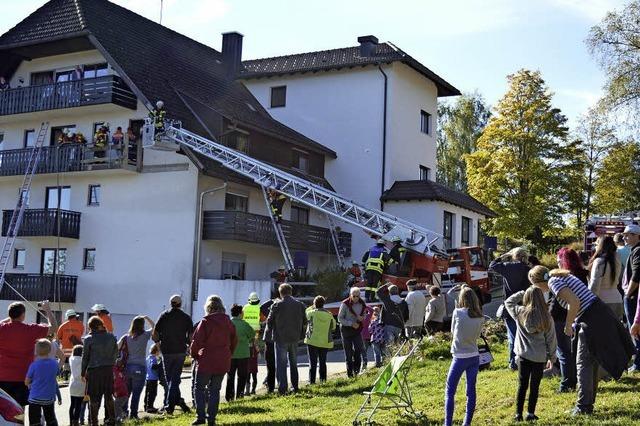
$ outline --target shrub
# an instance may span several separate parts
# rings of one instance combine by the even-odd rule
[[[334,302],[342,299],[346,289],[346,284],[348,273],[338,268],[332,268],[328,269],[322,270],[313,273],[312,280],[317,283],[316,289],[316,293],[325,297],[327,302]]]
[[[546,253],[539,257],[539,259],[542,265],[550,269],[554,269],[558,267],[557,262],[557,257],[556,253]]]

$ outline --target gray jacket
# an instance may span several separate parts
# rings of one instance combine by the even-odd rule
[[[118,353],[118,349],[116,339],[114,335],[105,331],[100,332],[93,332],[84,338],[83,344],[82,367],[82,376],[86,374],[87,369],[106,366],[114,366]]]
[[[345,302],[343,301],[340,306],[338,314],[338,320],[339,324],[343,327],[351,327],[358,322],[358,318],[351,311]],[[357,301],[359,302],[352,305],[353,311],[363,317],[366,317],[365,306],[361,301]]]
[[[451,326],[452,337],[451,352],[454,357],[463,358],[479,355],[477,341],[481,334],[482,328],[484,321],[484,317],[474,318],[469,317],[467,308],[456,308],[453,312]]]
[[[518,304],[523,300],[524,291],[519,291],[508,298],[505,302],[505,307],[517,323],[517,331],[514,344],[514,352],[517,356],[533,362],[543,363],[549,360],[554,362],[556,357],[556,349],[557,343],[556,339],[555,328],[552,321],[550,328],[545,332],[533,332],[528,330],[526,326],[522,324],[519,317],[522,314],[524,307]]]
[[[285,344],[297,343],[304,338],[307,322],[304,304],[289,296],[285,296],[283,299],[275,301],[271,306],[269,315],[267,319],[267,328],[273,332],[273,339],[276,343]]]

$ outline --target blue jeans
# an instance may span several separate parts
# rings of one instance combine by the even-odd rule
[[[476,356],[468,358],[453,358],[447,378],[445,394],[445,426],[451,426],[452,424],[454,409],[455,395],[459,381],[463,373],[466,373],[466,392],[467,400],[465,418],[463,425],[471,425],[472,420],[476,405],[476,381],[479,368],[479,357]]]
[[[517,325],[514,319],[506,312],[505,313],[504,320],[507,330],[508,343],[509,357],[509,367],[513,370],[517,370],[518,367],[516,361],[516,357],[514,351],[514,342],[517,330]]]
[[[133,364],[128,364],[126,367],[127,386],[129,390],[131,400],[130,403],[130,416],[137,416],[140,397],[146,381],[146,366]]]
[[[634,296],[630,297],[624,296],[623,300],[624,310],[627,322],[629,328],[633,325],[636,312],[637,308],[637,292]],[[633,338],[635,349],[636,347],[636,356],[634,362],[634,366],[640,369],[640,339]]]
[[[166,396],[165,405],[171,412],[179,402],[180,398],[180,391],[179,387],[181,379],[181,375],[185,358],[185,354],[163,354],[162,356],[165,372],[166,380],[168,388],[168,392]]]
[[[220,393],[221,385],[225,374],[217,375],[198,372],[195,378],[195,399],[197,419],[202,421],[206,420],[210,424],[215,424],[216,417],[220,398]],[[207,414],[205,417],[205,407],[207,407]]]
[[[386,346],[397,342],[398,339],[402,332],[401,328],[389,325],[384,325],[384,330],[385,342]]]
[[[572,389],[576,387],[576,358],[572,348],[572,339],[564,333],[565,323],[558,321],[554,322],[557,341],[557,349],[556,353],[560,365],[561,377],[560,390]]]
[[[278,389],[279,393],[283,394],[288,390],[287,369],[287,362],[288,360],[290,371],[292,388],[297,391],[298,389],[297,349],[298,345],[297,342],[293,343],[275,343],[276,351],[275,355],[276,361],[276,373],[278,384]]]
[[[382,343],[372,343],[374,359],[375,365],[378,367],[382,365],[382,357],[384,348],[384,344]]]

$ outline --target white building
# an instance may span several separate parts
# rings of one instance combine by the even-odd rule
[[[436,143],[437,101],[439,97],[460,95],[457,89],[406,53],[390,43],[380,43],[375,36],[358,37],[359,46],[245,61],[241,77],[248,88],[273,117],[337,152],[337,158],[327,161],[326,176],[338,192],[366,205],[379,208],[444,235],[444,246],[478,245],[479,222],[494,212],[473,198],[434,182],[437,168]],[[369,237],[355,229],[349,229],[353,234],[353,253],[360,256],[371,244]]]

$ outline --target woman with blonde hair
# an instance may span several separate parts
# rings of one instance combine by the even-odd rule
[[[571,338],[577,331],[577,375],[578,395],[576,406],[573,411],[573,415],[592,414],[597,390],[598,364],[615,379],[619,379],[629,363],[634,350],[629,334],[608,307],[576,277],[566,270],[558,269],[550,271],[545,266],[535,266],[529,273],[530,282],[543,291],[551,291],[556,297],[558,301],[567,311],[564,333]]]
[[[453,311],[451,327],[452,337],[451,351],[453,358],[447,378],[445,394],[445,426],[450,426],[453,420],[454,404],[455,395],[459,381],[464,372],[466,375],[466,389],[467,401],[464,425],[470,425],[474,414],[476,403],[476,381],[479,368],[479,356],[477,341],[481,333],[484,319],[478,298],[472,289],[467,286],[463,286],[458,299],[458,307]]]
[[[526,421],[533,421],[538,420],[535,411],[539,392],[539,388],[545,366],[546,361],[553,363],[555,359],[556,343],[555,329],[543,293],[540,288],[532,286],[525,291],[521,291],[508,298],[505,302],[505,306],[512,317],[516,319],[517,331],[514,348],[517,357],[519,377],[519,382],[517,394],[517,407],[515,421],[523,421],[523,411],[527,388],[530,386],[528,407]]]

